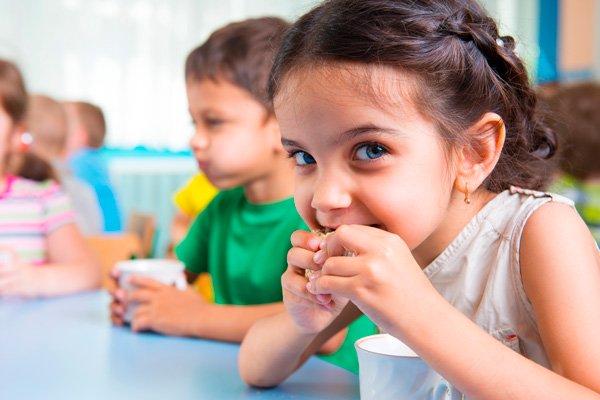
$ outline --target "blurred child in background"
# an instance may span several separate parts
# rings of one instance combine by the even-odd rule
[[[107,166],[101,151],[104,142],[106,131],[106,124],[103,112],[98,106],[85,102],[66,102],[64,104],[67,115],[68,127],[68,132],[65,156],[74,175],[89,184],[94,190],[102,212],[104,232],[118,232],[122,230],[122,217],[116,194],[111,183]]]
[[[210,182],[204,173],[200,172],[188,180],[174,195],[172,200],[175,207],[175,214],[172,220],[171,227],[171,241],[167,249],[167,254],[170,259],[175,257],[174,249],[183,239],[186,235],[192,223],[216,195],[218,191]],[[209,273],[200,273],[194,283],[194,287],[210,302],[214,299]]]
[[[167,334],[240,342],[251,325],[260,318],[283,311],[280,278],[287,265],[287,253],[290,248],[289,236],[294,230],[307,228],[295,209],[293,197],[293,165],[283,150],[278,124],[266,92],[268,75],[274,51],[289,24],[278,18],[258,18],[230,24],[214,32],[205,43],[191,52],[187,59],[185,71],[189,110],[195,125],[195,131],[190,144],[200,169],[220,192],[198,216],[186,237],[176,249],[177,257],[184,262],[188,271],[193,274],[208,272],[212,277],[215,304],[209,304],[193,291],[182,292],[146,279],[131,279],[139,289],[127,297],[120,291],[116,292],[112,310],[113,321],[119,325],[128,302],[138,302],[131,326],[136,331],[149,329]],[[344,338],[343,332],[326,343],[322,350],[329,353],[337,350]],[[355,357],[353,348],[350,357]]]
[[[554,117],[551,122],[558,135],[560,145],[558,157],[560,176],[551,189],[572,199],[577,209],[590,229],[596,241],[600,244],[600,84],[592,82],[585,82],[560,86],[545,97]]]
[[[30,150],[51,164],[61,185],[68,195],[74,208],[77,225],[84,236],[100,233],[102,229],[102,217],[94,191],[88,184],[75,177],[64,160],[64,156],[67,134],[67,123],[65,111],[61,103],[47,96],[39,95],[30,95],[27,116],[27,127],[34,140]]]
[[[97,288],[100,281],[100,269],[74,222],[74,215],[67,197],[56,182],[48,179],[53,176],[49,164],[27,152],[27,144],[31,142],[25,131],[25,123],[27,108],[27,95],[21,74],[12,62],[0,59],[0,161],[0,215],[0,296],[39,297],[62,295]],[[27,179],[22,176],[41,178],[39,182]]]
[[[188,180],[173,196],[173,202],[176,208],[176,212],[171,227],[171,231],[172,247],[176,246],[185,236],[191,224],[200,213],[218,193],[218,189],[212,185],[204,173],[200,172]]]

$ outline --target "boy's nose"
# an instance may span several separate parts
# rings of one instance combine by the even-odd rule
[[[204,132],[203,132],[199,129],[195,129],[194,133],[190,139],[189,144],[192,149],[203,149],[207,147],[208,147],[209,141],[208,135]]]
[[[344,184],[344,179],[339,176],[325,175],[321,175],[317,180],[315,184],[311,205],[315,209],[323,212],[347,208],[352,204],[352,195],[348,189],[348,185]]]

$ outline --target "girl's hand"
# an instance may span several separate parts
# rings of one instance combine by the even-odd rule
[[[317,253],[316,258],[325,258],[320,276],[313,283],[311,290],[314,295],[325,295],[342,296],[350,299],[362,312],[366,314],[379,326],[386,331],[394,331],[393,325],[398,325],[398,315],[402,316],[406,323],[410,323],[411,304],[421,301],[429,293],[438,295],[412,255],[410,250],[399,236],[373,227],[357,225],[345,225],[339,227],[333,234],[328,236],[322,249]],[[355,253],[354,257],[341,256],[346,250]]]
[[[3,255],[0,261],[0,296],[12,296],[26,298],[31,298],[36,296],[35,283],[36,285],[36,267],[29,264],[21,263],[17,255],[12,249],[6,248],[2,248],[0,251]]]
[[[316,333],[321,331],[330,324],[346,305],[348,300],[344,297],[327,294],[311,294],[306,287],[311,287],[319,274],[313,274],[310,282],[306,280],[305,273],[306,268],[317,272],[321,269],[321,265],[317,263],[313,259],[322,241],[316,234],[307,231],[299,230],[292,233],[291,240],[293,246],[288,253],[288,267],[282,277],[283,299],[287,312],[301,330],[306,333]]]
[[[136,276],[131,276],[130,283],[137,288],[126,296],[126,303],[136,303],[136,308],[132,317],[131,326],[132,330],[137,332],[146,330],[150,330],[168,335],[179,336],[191,336],[195,330],[191,323],[198,318],[190,318],[190,315],[202,315],[204,309],[207,305],[204,299],[195,292],[192,288],[182,291],[172,286],[163,284],[152,279]]]

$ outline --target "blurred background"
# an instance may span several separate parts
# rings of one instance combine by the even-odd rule
[[[203,0],[0,0],[0,57],[11,59],[19,65],[25,77],[30,92],[45,94],[61,100],[85,100],[101,106],[107,119],[108,133],[104,151],[109,163],[109,170],[125,219],[134,211],[155,215],[157,228],[154,244],[154,256],[163,256],[168,239],[168,228],[173,212],[171,194],[198,170],[188,150],[188,142],[192,129],[186,103],[183,72],[184,60],[189,51],[203,42],[212,31],[229,22],[255,16],[276,15],[292,21],[319,2],[314,0],[222,0],[218,2]],[[600,80],[600,0],[480,0],[500,24],[502,34],[512,34],[518,41],[518,51],[527,63],[532,81],[540,84],[586,80]]]

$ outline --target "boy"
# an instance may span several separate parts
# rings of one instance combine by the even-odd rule
[[[84,236],[100,233],[101,229],[102,219],[95,193],[91,187],[73,175],[68,167],[62,160],[65,151],[67,134],[67,122],[64,108],[59,102],[47,96],[39,95],[30,95],[28,100],[27,125],[33,139],[31,150],[51,164],[59,178],[61,185],[67,193],[73,205],[77,225]]]
[[[293,200],[293,164],[282,147],[278,124],[267,96],[267,78],[274,52],[288,24],[277,18],[259,18],[231,24],[213,33],[204,44],[191,52],[186,61],[186,85],[189,109],[196,130],[190,144],[200,168],[209,180],[220,192],[198,217],[184,240],[176,249],[176,253],[193,275],[209,271],[213,283],[215,304],[209,304],[197,293],[191,290],[183,292],[147,279],[133,278],[130,282],[139,288],[129,295],[117,289],[111,309],[113,322],[120,326],[127,302],[140,303],[133,316],[132,330],[152,330],[171,335],[200,337],[235,342],[240,342],[252,324],[260,318],[283,311],[280,277],[287,265],[287,253],[291,246],[289,239],[294,229],[308,229],[296,211]],[[343,332],[325,344],[321,351],[328,354],[338,349],[345,336]]]
[[[560,143],[559,152],[559,168],[561,175],[551,188],[552,191],[563,194],[573,200],[577,209],[588,226],[598,244],[600,241],[600,160],[598,156],[600,149],[600,84],[593,82],[582,82],[574,84],[559,86],[546,100],[550,109],[558,120],[551,121],[555,130],[558,134]]]
[[[66,158],[75,176],[89,184],[95,191],[98,203],[102,211],[104,232],[119,232],[122,228],[121,212],[111,183],[105,161],[102,157],[101,151],[106,133],[106,122],[102,111],[98,106],[85,102],[66,102],[64,106],[67,114],[68,126],[68,132],[66,150]]]

